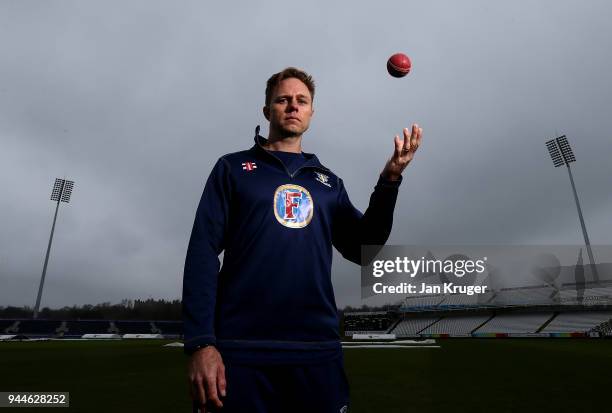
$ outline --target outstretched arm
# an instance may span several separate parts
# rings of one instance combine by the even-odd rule
[[[342,180],[339,180],[340,187],[338,205],[333,222],[332,235],[332,243],[345,258],[359,265],[367,265],[371,257],[361,257],[361,245],[384,245],[389,237],[392,228],[393,214],[398,192],[402,179],[402,173],[412,159],[421,142],[422,129],[414,123],[411,136],[404,128],[404,141],[396,135],[394,153],[385,166],[371,195],[368,207],[363,214],[353,206],[350,201]]]

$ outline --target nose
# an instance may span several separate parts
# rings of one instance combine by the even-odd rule
[[[291,99],[287,101],[289,102],[288,103],[286,109],[287,112],[293,112],[298,110],[297,100]]]

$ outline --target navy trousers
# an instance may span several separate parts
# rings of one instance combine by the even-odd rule
[[[225,363],[226,370],[227,394],[222,400],[224,404],[223,408],[217,409],[207,403],[207,412],[224,413],[292,413],[296,412],[321,413],[348,413],[349,397],[349,389],[342,356],[335,360],[323,363],[300,365],[271,365],[261,366],[231,363]]]

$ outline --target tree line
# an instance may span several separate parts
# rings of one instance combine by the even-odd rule
[[[53,309],[46,307],[39,311],[38,319],[65,320],[86,320],[97,319],[120,320],[181,320],[181,300],[178,299],[174,300],[154,299],[150,298],[145,300],[138,299],[134,300],[123,299],[120,303],[114,304],[106,302],[94,305],[88,304],[80,306],[67,306],[57,309]],[[28,306],[18,307],[11,306],[5,307],[0,307],[0,318],[9,319],[23,319],[32,318],[33,314],[33,308]]]
[[[116,304],[106,302],[94,305],[88,304],[80,306],[67,306],[56,309],[45,307],[39,311],[38,319],[65,320],[84,320],[91,319],[126,320],[182,320],[181,299],[170,300],[149,298],[145,300],[138,299],[134,300],[125,299]],[[27,319],[33,317],[33,308],[28,306],[19,307],[11,306],[4,307],[0,306],[0,319]],[[360,307],[347,306],[339,310],[341,321],[344,312],[365,311],[388,311],[390,307],[372,307],[364,305]]]

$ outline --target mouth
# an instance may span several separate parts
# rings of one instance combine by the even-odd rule
[[[286,118],[287,121],[295,121],[299,122],[301,121],[297,118],[293,117]]]

